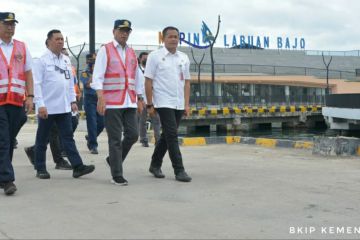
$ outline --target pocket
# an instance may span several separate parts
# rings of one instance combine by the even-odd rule
[[[55,65],[47,65],[46,68],[46,72],[54,72],[55,70]]]

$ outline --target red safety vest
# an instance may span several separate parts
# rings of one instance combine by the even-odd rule
[[[107,66],[104,78],[103,93],[106,105],[123,105],[127,92],[129,94],[131,102],[135,103],[137,99],[136,97],[135,84],[135,77],[137,69],[137,60],[135,52],[132,48],[126,48],[126,60],[124,64],[116,48],[114,47],[113,42],[111,42],[105,45],[107,56]]]
[[[8,63],[0,47],[0,105],[10,104],[18,106],[23,106],[23,103],[26,85],[25,69],[26,55],[26,48],[24,43],[14,39],[13,42],[14,43],[10,63]]]

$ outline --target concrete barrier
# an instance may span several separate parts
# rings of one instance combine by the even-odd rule
[[[345,156],[360,155],[360,140],[359,138],[347,137],[340,136],[338,137],[314,137],[314,143],[313,154],[317,155],[334,156]]]
[[[248,137],[234,136],[221,136],[219,137],[195,137],[197,138],[181,137],[179,139],[179,144],[182,146],[202,146],[212,144],[248,144],[271,148],[279,147],[288,148],[294,148],[312,150],[313,146],[314,145],[312,141],[299,141],[279,139],[261,138]]]

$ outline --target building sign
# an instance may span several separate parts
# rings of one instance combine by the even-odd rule
[[[222,39],[218,38],[217,42],[222,41],[223,47],[228,48],[254,48],[273,49],[298,50],[304,50],[306,46],[305,38],[301,37],[297,37],[279,36],[273,38],[269,36],[262,36],[246,35],[238,34],[230,35],[224,34]],[[180,46],[185,44],[195,48],[200,48],[202,49],[210,47],[211,43],[214,39],[213,35],[207,25],[206,25],[204,21],[201,30],[202,34],[198,33],[190,33],[180,32],[179,39],[180,37]],[[162,36],[159,32],[159,43],[163,42],[162,41]]]

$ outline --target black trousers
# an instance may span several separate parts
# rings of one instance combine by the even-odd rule
[[[137,142],[138,136],[138,125],[136,119],[136,108],[126,108],[122,109],[106,109],[105,114],[105,126],[107,130],[109,150],[109,159],[110,163],[111,173],[113,177],[123,176],[123,163],[133,144]],[[124,137],[122,140],[122,133]]]
[[[24,114],[24,108],[8,104],[0,106],[0,183],[9,182],[14,182],[15,178],[14,170],[12,164],[13,150],[13,146],[14,140],[19,130]]]
[[[178,141],[178,128],[182,117],[185,111],[181,110],[178,110],[167,108],[155,108],[159,115],[162,127],[162,132],[160,138],[155,147],[154,152],[152,156],[151,166],[156,168],[160,168],[162,164],[164,156],[168,150],[169,156],[171,160],[174,169],[174,173],[176,174],[184,170],[183,163]]]

